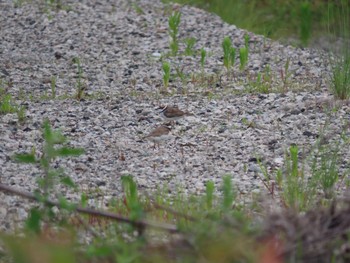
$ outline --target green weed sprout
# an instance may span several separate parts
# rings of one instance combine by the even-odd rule
[[[244,70],[247,64],[248,60],[248,49],[247,47],[243,47],[239,49],[239,51],[240,57],[239,55],[240,61],[240,70]]]
[[[338,160],[338,156],[336,151],[330,152],[326,151],[326,149],[321,149],[320,156],[314,158],[312,166],[313,174],[319,181],[326,198],[329,198],[333,196],[333,191],[334,186],[338,180],[339,176],[338,175],[338,165],[337,167]]]
[[[130,211],[130,219],[133,220],[139,220],[143,218],[144,214],[143,207],[142,209],[142,204],[140,203],[137,191],[137,186],[131,176],[122,176],[121,179],[125,196],[125,202],[127,206],[127,207]]]
[[[311,30],[312,16],[310,4],[309,2],[302,2],[300,8],[300,38],[302,45],[307,46],[308,43],[311,35]]]
[[[0,97],[0,113],[3,114],[12,113],[16,112],[16,107],[14,107],[12,102],[12,98],[11,94],[4,94],[4,95]]]
[[[248,48],[249,48],[249,42],[250,38],[248,34],[246,34],[244,35],[245,47]]]
[[[235,48],[231,46],[229,52],[229,62],[231,67],[233,67],[235,62],[236,52],[236,48]]]
[[[80,100],[83,98],[86,87],[84,84],[83,79],[83,71],[80,60],[80,59],[76,57],[72,59],[73,63],[77,65],[77,71],[78,69],[77,76],[77,80],[76,84],[77,92],[75,96],[76,99]]]
[[[163,83],[166,90],[167,90],[169,84],[170,74],[170,64],[168,62],[164,62],[162,66],[163,72]]]
[[[201,54],[201,58],[200,60],[202,71],[204,70],[204,66],[206,58],[207,53],[205,52],[207,51],[203,48],[202,47],[200,54]]]
[[[176,74],[180,79],[182,82],[183,83],[185,83],[186,79],[186,74],[184,72],[184,67],[181,68],[177,66],[175,68]]]
[[[231,40],[229,37],[225,37],[222,44],[224,55],[223,57],[224,65],[228,71],[231,65],[230,62],[230,54],[232,45]]]
[[[213,181],[209,181],[208,183],[207,181],[206,188],[206,196],[205,194],[206,200],[206,206],[209,211],[213,206],[214,194],[215,186]]]
[[[19,154],[15,155],[15,160],[20,162],[25,163],[39,164],[42,169],[44,173],[44,177],[38,180],[38,184],[43,190],[44,195],[47,196],[50,190],[54,185],[54,179],[56,178],[60,179],[60,182],[67,186],[74,186],[74,184],[70,177],[64,175],[63,171],[59,168],[55,168],[51,165],[53,161],[57,158],[61,157],[78,156],[82,154],[85,150],[78,148],[71,148],[64,146],[57,148],[56,146],[64,143],[66,139],[60,131],[52,130],[48,120],[45,120],[43,126],[43,135],[44,143],[40,159],[35,156],[35,152],[24,154]]]
[[[34,148],[31,153],[21,154],[15,154],[14,159],[19,162],[30,164],[39,165],[43,171],[43,178],[39,178],[37,181],[39,189],[35,192],[38,200],[44,203],[47,199],[51,191],[55,189],[57,178],[63,186],[74,188],[75,184],[70,177],[65,175],[63,169],[59,168],[53,167],[52,162],[57,158],[62,157],[77,156],[81,155],[84,151],[83,149],[66,147],[67,146],[56,147],[56,146],[64,143],[66,139],[60,131],[52,130],[48,120],[45,120],[43,126],[43,135],[44,143],[41,157],[37,159]],[[42,211],[40,209],[36,208],[31,209],[30,214],[26,222],[26,225],[28,229],[37,233],[40,232],[40,223],[45,215],[52,219],[54,215],[51,210],[51,207],[44,207]],[[66,197],[58,196],[60,207],[68,210],[69,211],[75,207],[67,201]]]
[[[232,180],[230,177],[231,176],[224,176],[223,179],[222,189],[223,193],[223,200],[222,205],[223,211],[230,211],[232,208],[232,206],[236,196],[235,197],[235,192],[233,191]]]
[[[297,209],[298,206],[305,207],[304,191],[303,193],[304,185],[304,175],[301,171],[299,176],[298,159],[298,147],[294,145],[290,147],[290,155],[286,163],[286,169],[287,173],[286,177],[286,182],[283,189],[284,197],[287,205],[291,206],[293,208]]]
[[[303,168],[299,169],[298,152],[298,146],[292,145],[289,150],[289,157],[286,158],[285,163],[285,170],[284,179],[280,179],[282,178],[281,173],[278,177],[277,175],[278,181],[282,181],[282,194],[284,203],[289,207],[297,211],[304,211],[308,209],[313,201],[314,201],[317,188],[317,181],[315,177],[310,178],[309,180],[305,178],[305,174]]]
[[[334,62],[334,65],[332,71],[331,84],[331,88],[334,93],[335,97],[339,98],[340,99],[345,100],[350,98],[350,52],[346,52],[342,57],[338,58],[336,62]]]
[[[279,194],[284,205],[296,211],[306,211],[310,208],[317,202],[319,202],[320,194],[319,190],[323,190],[325,200],[334,197],[334,188],[339,179],[338,170],[339,172],[340,141],[337,142],[335,146],[327,144],[327,145],[320,143],[323,139],[323,135],[321,135],[314,147],[309,156],[304,156],[304,161],[300,162],[298,158],[299,153],[298,146],[292,145],[289,149],[289,153],[286,154],[284,167],[278,170],[277,170],[275,178],[277,183],[281,190]],[[265,179],[269,180],[269,177],[267,168],[261,165],[263,175]],[[343,142],[348,143],[349,139],[343,132],[341,139]],[[307,169],[311,173],[305,173],[305,164],[311,169]],[[265,184],[269,191],[273,194],[273,188],[271,189]]]
[[[139,15],[145,14],[145,13],[141,7],[136,3],[132,3],[131,5],[135,12]]]
[[[265,93],[269,93],[269,92],[272,88],[272,80],[270,67],[268,64],[264,69],[262,76],[259,72],[260,76],[260,80],[258,74],[258,84],[259,82],[261,92]]]
[[[20,8],[23,4],[25,0],[14,0],[13,3],[14,3],[14,7],[16,8]]]
[[[25,121],[26,113],[25,115],[26,108],[23,106],[18,106],[16,110],[18,120],[20,123],[24,123]]]
[[[281,69],[280,74],[281,74],[281,78],[283,83],[283,91],[287,91],[287,86],[289,83],[290,77],[292,76],[292,72],[289,71],[290,58],[287,58],[286,62],[284,66],[284,70]]]
[[[231,67],[233,67],[235,62],[236,50],[232,45],[232,43],[229,37],[225,37],[222,44],[223,49],[224,53],[223,59],[224,61],[224,65],[228,71]]]
[[[256,80],[255,82],[250,83],[254,88],[257,92],[261,93],[265,93],[265,94],[269,93],[271,87],[270,83],[265,81],[264,77],[264,73],[259,72],[257,75]]]
[[[338,182],[339,176],[339,167],[340,159],[339,161],[341,140],[346,144],[349,142],[349,137],[343,132],[340,137],[338,141],[331,144],[332,145],[320,143],[324,139],[322,134],[317,141],[315,153],[311,160],[312,175],[318,183],[320,188],[322,189],[326,198],[332,198],[334,195],[334,185]]]
[[[13,103],[11,94],[6,93],[5,90],[0,89],[0,114],[16,113],[19,122],[22,123],[25,121],[25,112],[26,108],[23,106]]]
[[[170,47],[172,55],[175,56],[177,55],[179,47],[178,38],[178,29],[180,22],[181,17],[181,13],[177,11],[176,10],[169,18],[169,23],[168,21],[169,29],[169,34],[171,38]]]
[[[195,53],[194,52],[193,48],[196,42],[196,39],[194,38],[188,38],[186,39],[185,40],[185,45],[186,45],[184,54],[187,56],[191,56]]]
[[[57,78],[56,76],[52,76],[51,79],[51,86],[50,84],[51,88],[51,98],[54,99],[55,99],[56,95],[56,84]]]
[[[335,59],[331,59],[332,66],[331,83],[331,89],[335,97],[339,99],[345,100],[350,98],[350,48],[348,42],[350,38],[350,5],[349,1],[344,0],[339,2],[339,9],[334,10],[329,12],[328,16],[333,17],[337,22],[334,26],[334,32],[329,32],[336,36],[340,33],[345,41],[343,44],[344,46],[341,48],[340,53],[335,55]]]

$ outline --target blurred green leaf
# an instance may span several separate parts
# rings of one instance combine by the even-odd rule
[[[36,163],[35,155],[33,154],[16,154],[14,157],[17,162],[28,163]]]
[[[122,183],[126,198],[128,208],[130,209],[130,217],[132,220],[136,220],[142,218],[144,214],[143,210],[142,205],[139,201],[138,197],[137,186],[135,182],[132,177],[133,176],[122,176]]]
[[[65,177],[61,178],[61,183],[65,185],[70,187],[75,188],[76,186],[73,181],[69,176],[63,176]]]
[[[234,199],[234,193],[232,185],[232,181],[230,176],[225,176],[223,179],[222,192],[223,190],[223,209],[226,211],[231,209]]]
[[[63,135],[61,131],[57,130],[56,130],[52,132],[52,143],[55,144],[61,144],[65,142],[66,140],[65,136]]]
[[[84,149],[80,148],[75,148],[63,147],[58,149],[57,148],[56,153],[57,155],[62,157],[69,156],[78,156],[84,153]]]
[[[43,136],[45,141],[48,142],[52,141],[52,132],[50,124],[48,119],[46,119],[43,124]]]
[[[40,231],[40,223],[42,218],[41,213],[37,208],[32,208],[30,212],[30,214],[25,223],[28,230],[32,231],[36,233],[39,233]]]
[[[86,207],[87,206],[88,198],[86,194],[87,193],[82,193],[81,195],[81,199],[80,203],[82,207]]]
[[[230,38],[226,36],[223,41],[222,44],[222,46],[224,54],[223,58],[224,62],[224,65],[228,70],[230,66],[230,52],[232,45],[231,39]]]
[[[129,176],[123,176],[121,177],[123,188],[127,197],[129,202],[135,202],[137,199],[137,188],[136,184],[131,176],[127,175]]]
[[[35,190],[34,193],[34,195],[37,201],[40,202],[44,202],[46,201],[46,197],[42,195],[39,191],[40,190]]]
[[[0,113],[4,113],[4,114],[8,113],[12,113],[16,111],[16,106],[15,108],[12,104],[12,99],[11,94],[7,94],[2,98],[0,98]]]
[[[240,70],[243,70],[246,66],[248,62],[248,49],[247,47],[243,47],[239,49],[240,66]]]
[[[70,202],[64,197],[63,196],[59,198],[59,202],[60,208],[67,209],[65,210],[73,211],[76,207],[76,205]]]
[[[207,181],[206,188],[206,204],[208,209],[211,209],[213,204],[214,189],[215,189],[214,183],[213,181],[209,181],[208,183]]]
[[[237,48],[231,47],[230,46],[229,57],[229,62],[231,66],[232,67],[233,67],[235,63],[236,49]]]
[[[87,249],[86,252],[89,258],[90,257],[102,257],[107,256],[113,254],[113,249],[111,247],[105,246],[90,245]]]
[[[200,59],[202,68],[204,67],[204,65],[206,57],[206,50],[203,48],[201,48],[201,61]]]
[[[248,34],[245,34],[244,37],[245,46],[248,50],[249,46],[249,42],[250,38]]]

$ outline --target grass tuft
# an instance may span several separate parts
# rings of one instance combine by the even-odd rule
[[[162,65],[163,73],[163,82],[165,90],[166,91],[167,91],[169,83],[170,77],[170,63],[165,61]]]
[[[178,33],[179,29],[179,25],[181,21],[181,13],[177,11],[175,11],[169,18],[168,24],[169,26],[169,34],[171,38],[170,46],[171,52],[172,55],[175,56],[177,55],[179,48]]]
[[[339,33],[343,37],[343,43],[339,53],[334,55],[335,59],[330,59],[332,64],[331,87],[335,97],[339,99],[345,100],[350,98],[350,45],[349,47],[350,39],[350,3],[344,0],[340,0],[337,6],[342,9],[335,8],[333,4],[330,3],[328,7],[328,20],[338,19],[336,26],[332,26],[329,22],[328,30],[330,34],[332,34],[336,39]]]

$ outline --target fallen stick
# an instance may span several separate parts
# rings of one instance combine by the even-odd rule
[[[85,214],[97,216],[106,218],[130,224],[138,228],[152,227],[155,228],[171,232],[180,232],[175,225],[169,224],[159,223],[153,222],[146,220],[132,220],[127,217],[113,213],[94,209],[77,206],[73,209],[77,212]],[[0,183],[0,191],[7,192],[23,197],[30,200],[39,201],[37,197],[34,194],[16,189]],[[43,202],[47,205],[61,207],[60,203],[50,200],[46,200]]]

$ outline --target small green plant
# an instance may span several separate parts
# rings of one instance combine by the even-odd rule
[[[249,42],[250,38],[248,34],[245,34],[244,37],[245,46],[248,50],[249,48]]]
[[[223,58],[224,66],[228,69],[229,69],[230,63],[230,50],[231,44],[232,46],[231,39],[229,37],[225,37],[222,44],[224,54]]]
[[[168,62],[164,62],[162,66],[163,72],[163,82],[165,90],[167,90],[169,84],[170,76],[170,64]]]
[[[341,145],[347,145],[349,142],[349,138],[343,130],[340,138],[330,144],[326,144],[322,143],[324,136],[325,135],[321,134],[316,143],[314,153],[311,159],[311,163],[312,175],[318,183],[320,189],[322,189],[324,194],[325,198],[329,199],[334,197],[334,193],[335,187],[339,179],[339,174],[340,166],[339,168],[340,161],[341,149]],[[343,173],[346,174],[346,172]]]
[[[252,83],[249,84],[252,85],[257,92],[261,93],[265,93],[265,94],[269,93],[270,86],[265,84],[263,77],[263,76],[260,72],[257,74],[256,81]]]
[[[264,68],[264,76],[266,80],[271,81],[272,81],[272,77],[270,65],[267,64]]]
[[[23,106],[17,105],[17,104],[13,102],[11,94],[7,93],[6,89],[0,88],[0,115],[1,114],[16,113],[18,118],[19,123],[24,123],[25,119],[25,112],[26,108]],[[2,86],[2,83],[0,79],[0,87]]]
[[[222,44],[224,54],[223,59],[224,65],[228,71],[231,67],[233,67],[234,66],[236,49],[232,46],[232,43],[230,38],[229,37],[225,37]]]
[[[63,1],[59,0],[44,0],[46,1],[42,1],[45,5],[43,6],[43,10],[47,15],[48,20],[52,20],[54,16],[55,12],[59,11],[60,10],[71,11],[72,9],[71,7],[67,5],[63,5]]]
[[[331,88],[333,92],[335,97],[339,99],[345,100],[350,98],[350,52],[346,52],[340,57],[336,59],[333,63],[331,82]]]
[[[239,49],[240,66],[240,70],[244,70],[248,62],[248,49],[247,47],[243,47]]]
[[[169,23],[168,21],[169,29],[169,34],[171,38],[170,46],[171,52],[172,55],[175,56],[177,55],[179,47],[178,36],[179,25],[181,20],[181,13],[177,11],[176,10],[169,18]]]
[[[304,171],[304,164],[299,162],[298,157],[299,150],[297,145],[292,145],[289,149],[289,154],[286,155],[284,168],[284,172],[278,169],[276,176],[276,181],[280,183],[281,191],[281,195],[283,203],[288,207],[296,211],[305,211],[309,208],[317,201],[316,198],[317,182],[315,177],[307,178]]]
[[[18,106],[16,110],[18,120],[20,123],[24,123],[26,118],[26,108],[23,106]]]
[[[123,189],[125,194],[125,203],[130,212],[129,216],[131,220],[138,220],[142,219],[145,215],[143,209],[142,204],[140,203],[137,191],[137,186],[135,182],[132,178],[131,176],[122,176],[121,180],[122,180]]]
[[[311,30],[312,19],[311,4],[308,2],[302,2],[300,8],[300,38],[302,45],[307,46],[308,43],[311,36],[312,28]]]
[[[285,206],[295,211],[306,211],[313,207],[316,203],[322,203],[326,204],[328,199],[333,198],[335,187],[339,180],[339,158],[341,149],[340,145],[347,145],[349,142],[349,137],[343,132],[338,142],[332,142],[332,145],[322,143],[324,135],[321,132],[320,136],[307,156],[303,156],[301,161],[299,161],[300,156],[298,146],[294,145],[290,146],[288,154],[286,153],[284,165],[282,168],[277,170],[274,178],[279,188],[278,195]],[[271,185],[267,184],[271,178],[269,174],[268,169],[259,162],[264,178],[260,178],[263,183],[273,197],[275,196],[275,184]],[[322,196],[320,190],[324,190]]]
[[[184,54],[187,56],[191,56],[195,54],[194,48],[193,50],[195,43],[196,45],[196,39],[192,37],[193,38],[189,38],[185,39],[185,50]]]
[[[330,198],[333,197],[334,187],[337,182],[339,177],[338,174],[338,151],[330,149],[326,149],[326,148],[322,146],[318,149],[320,153],[314,157],[312,165],[313,176],[319,180],[320,186],[324,193],[326,198]]]
[[[144,13],[144,12],[142,8],[136,3],[132,3],[131,5],[135,12],[139,15],[145,14]]]
[[[177,77],[179,77],[183,84],[184,83],[186,82],[186,77],[187,77],[185,73],[184,72],[184,67],[180,68],[179,66],[176,66],[175,69]]]
[[[35,149],[34,147],[30,153],[22,154],[18,154],[14,156],[14,159],[19,162],[29,164],[40,165],[43,172],[43,177],[37,179],[38,187],[36,194],[37,200],[44,203],[47,201],[50,194],[58,194],[58,197],[60,208],[70,211],[75,207],[69,203],[68,200],[59,193],[54,192],[58,190],[56,181],[59,180],[59,183],[65,186],[74,188],[75,185],[71,178],[64,173],[63,169],[54,167],[52,163],[56,158],[81,155],[84,151],[83,149],[65,147],[67,146],[56,147],[56,146],[64,143],[66,139],[61,132],[52,130],[48,120],[45,120],[43,126],[43,134],[44,144],[42,150],[42,154],[40,158],[37,158]],[[26,222],[26,226],[28,230],[38,233],[41,231],[41,221],[53,220],[55,216],[51,209],[53,207],[44,205],[43,208],[35,208],[31,209],[29,216]]]
[[[81,155],[84,151],[83,149],[73,148],[62,146],[57,148],[56,145],[62,144],[66,142],[65,136],[59,131],[52,130],[48,120],[45,120],[43,126],[43,135],[44,143],[41,157],[39,158],[36,157],[35,151],[25,154],[19,154],[15,155],[15,160],[20,162],[25,163],[39,164],[44,173],[43,177],[38,179],[38,184],[39,188],[43,190],[43,195],[46,196],[48,195],[50,190],[52,190],[55,185],[55,180],[59,179],[61,183],[67,186],[74,186],[74,184],[70,177],[65,175],[62,169],[53,167],[52,163],[56,158],[73,156],[77,156]]]
[[[14,0],[13,3],[14,3],[14,7],[16,8],[20,8],[23,4],[25,1],[26,0]]]
[[[292,76],[292,72],[289,71],[290,58],[287,58],[286,62],[283,69],[280,70],[281,79],[283,84],[282,89],[285,93],[286,92],[289,84],[290,77]]]
[[[298,161],[298,147],[294,145],[290,147],[289,155],[286,159],[285,164],[285,175],[279,170],[276,175],[276,180],[278,184],[282,186],[282,193],[283,201],[287,206],[292,208],[297,211],[305,211],[311,207],[320,197],[317,196],[317,190],[321,188],[324,192],[324,197],[328,199],[333,196],[334,187],[338,179],[338,155],[339,149],[326,146],[320,144],[316,144],[315,152],[311,155],[311,173],[308,177],[304,170],[304,165],[307,165],[307,157],[304,164]]]
[[[223,183],[222,188],[223,196],[222,209],[227,212],[232,210],[233,203],[236,197],[233,188],[232,184],[232,180],[230,176],[224,176],[223,179]]]
[[[203,48],[202,47],[200,52],[201,56],[200,62],[201,66],[203,72],[204,70],[204,66],[207,54],[206,50]]]
[[[77,76],[76,87],[77,91],[75,97],[77,100],[81,100],[84,96],[84,92],[86,89],[86,85],[85,85],[83,80],[84,76],[83,75],[83,71],[80,60],[80,59],[76,57],[72,59],[73,63],[77,65]]]
[[[66,5],[64,5],[62,0],[45,0],[45,1],[47,12],[50,10],[57,10],[55,11],[62,10],[69,11],[73,9],[70,6]]]
[[[230,64],[232,68],[233,68],[233,67],[235,63],[236,52],[236,48],[232,47],[230,49],[229,56]]]
[[[2,95],[1,94],[0,101],[0,113],[3,114],[12,113],[16,112],[17,108],[16,107],[12,101],[12,97],[11,94],[6,93]]]
[[[332,66],[331,81],[330,86],[333,93],[336,98],[343,100],[350,99],[350,49],[349,45],[350,37],[350,5],[349,1],[344,0],[340,0],[335,3],[328,3],[328,33],[334,36],[335,40],[338,40],[337,35],[341,35],[344,42],[338,53],[332,55],[335,58],[329,58]],[[333,26],[331,21],[337,21]]]
[[[56,76],[52,76],[51,79],[51,86],[50,84],[51,88],[51,98],[54,99],[56,98],[56,84],[57,78]]]
[[[213,182],[212,181],[208,181],[206,185],[206,196],[205,194],[206,200],[206,206],[207,210],[211,210],[213,206],[214,197],[214,193],[215,187]]]

